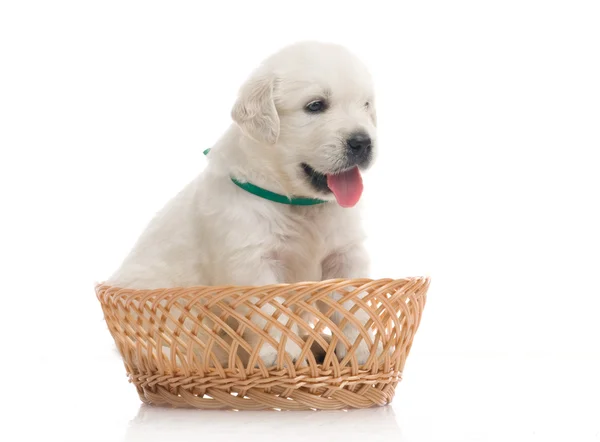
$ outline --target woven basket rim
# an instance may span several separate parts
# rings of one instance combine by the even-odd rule
[[[111,289],[118,292],[125,292],[139,294],[149,294],[153,292],[165,295],[176,291],[178,295],[182,290],[190,291],[201,290],[241,290],[264,289],[289,288],[300,287],[304,288],[312,286],[321,286],[331,284],[354,282],[365,284],[372,283],[381,283],[386,282],[390,283],[407,282],[421,282],[425,284],[429,284],[431,280],[431,276],[413,276],[401,278],[338,278],[319,281],[307,281],[291,283],[281,283],[265,285],[218,285],[214,286],[210,285],[180,286],[164,288],[143,289],[131,288],[125,288],[112,285],[106,282],[101,282],[95,283],[96,294],[104,289]]]

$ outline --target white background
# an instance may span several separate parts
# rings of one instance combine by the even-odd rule
[[[117,441],[353,439],[412,441],[600,440],[600,217],[598,212],[600,185],[600,5],[595,1],[359,1],[278,2],[4,2],[0,4],[0,243],[2,358],[3,440]],[[141,406],[113,347],[92,287],[115,269],[152,214],[205,166],[202,150],[211,146],[230,123],[229,112],[239,86],[259,60],[285,44],[306,38],[346,44],[369,65],[377,85],[380,158],[366,178],[366,219],[374,277],[433,276],[428,304],[392,408],[334,413],[240,413],[163,410]]]

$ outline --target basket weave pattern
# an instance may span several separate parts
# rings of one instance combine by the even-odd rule
[[[123,358],[129,379],[136,387],[142,401],[150,404],[209,409],[280,409],[285,410],[362,408],[387,404],[392,400],[424,308],[429,279],[420,277],[395,280],[346,279],[255,287],[199,287],[145,290],[124,289],[99,284],[96,289],[108,327]],[[277,358],[268,366],[260,356],[266,345]],[[290,344],[301,350],[298,357],[292,358],[286,350]],[[360,363],[357,354],[362,349],[368,351],[368,358]],[[355,338],[344,332],[349,327],[357,331]]]

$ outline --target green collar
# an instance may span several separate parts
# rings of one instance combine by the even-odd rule
[[[259,197],[275,202],[283,204],[302,206],[307,206],[325,203],[328,201],[314,198],[296,197],[288,198],[288,197],[265,189],[248,182],[242,182],[233,177],[231,177],[232,182],[244,190]],[[211,149],[206,149],[203,153],[207,155]]]

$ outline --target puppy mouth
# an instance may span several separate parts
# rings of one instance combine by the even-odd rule
[[[325,174],[317,171],[307,164],[302,162],[302,168],[313,188],[324,193],[333,193],[339,205],[345,208],[353,207],[357,204],[362,194],[363,188],[362,176],[357,165],[352,168],[329,174]]]

